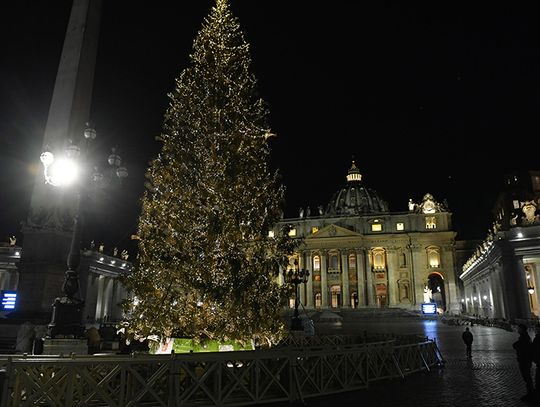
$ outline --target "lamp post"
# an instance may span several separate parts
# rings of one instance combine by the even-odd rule
[[[53,338],[61,337],[68,338],[84,338],[84,327],[81,323],[84,301],[77,296],[79,292],[79,280],[78,269],[80,262],[80,244],[82,236],[84,212],[83,204],[87,199],[89,185],[99,185],[103,180],[103,175],[97,171],[97,166],[91,176],[86,167],[88,144],[96,138],[96,131],[87,125],[84,134],[86,148],[82,157],[80,148],[72,142],[67,148],[64,155],[57,157],[50,151],[46,151],[41,154],[40,159],[43,165],[45,182],[55,187],[65,187],[74,186],[76,197],[72,236],[67,261],[67,268],[62,286],[62,296],[56,298],[53,304],[53,309],[51,321],[48,326],[48,337]],[[114,171],[113,175],[121,179],[128,176],[127,168],[121,166],[121,159],[114,151],[107,159]]]
[[[294,266],[292,269],[284,270],[283,273],[285,282],[294,285],[295,299],[295,309],[294,314],[291,320],[291,331],[296,331],[303,330],[302,322],[299,316],[299,296],[298,287],[301,283],[306,284],[308,280],[310,274],[308,270],[302,269],[299,268],[297,258],[294,261]]]

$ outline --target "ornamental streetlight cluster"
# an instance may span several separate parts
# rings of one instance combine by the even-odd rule
[[[292,285],[294,285],[295,299],[295,307],[294,314],[291,320],[291,331],[299,331],[303,330],[302,322],[300,318],[298,309],[300,304],[299,297],[298,286],[301,284],[306,284],[308,280],[310,274],[308,270],[303,269],[299,269],[298,260],[295,258],[293,267],[283,271],[283,275],[285,283]]]
[[[45,182],[54,187],[75,187],[76,201],[73,224],[73,230],[67,262],[67,268],[62,286],[62,297],[56,298],[53,305],[52,319],[48,327],[48,336],[52,338],[84,338],[84,327],[81,322],[84,301],[78,298],[79,290],[79,281],[78,268],[80,261],[81,242],[83,225],[84,205],[87,200],[91,187],[98,187],[112,184],[113,178],[122,179],[128,177],[128,171],[122,164],[120,156],[113,150],[107,159],[112,170],[105,185],[106,178],[95,166],[93,172],[88,171],[88,146],[96,137],[96,131],[88,125],[84,131],[85,149],[81,154],[81,148],[70,140],[70,144],[63,153],[57,156],[48,149],[40,155],[40,159],[43,165]]]

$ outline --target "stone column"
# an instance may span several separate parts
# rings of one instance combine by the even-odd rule
[[[119,292],[118,288],[119,282],[117,278],[111,278],[112,282],[111,297],[110,307],[109,320],[112,321],[116,321],[120,318],[118,318],[119,314],[119,308],[120,308],[118,304],[119,302]]]
[[[453,314],[459,314],[461,309],[460,301],[458,293],[458,287],[456,281],[455,273],[452,271],[455,269],[453,249],[453,245],[446,245],[441,248],[442,252],[441,255],[442,266],[445,271],[445,291],[446,309]]]
[[[502,276],[505,283],[503,287],[507,294],[506,297],[507,300],[508,318],[512,319],[517,318],[530,318],[531,314],[529,295],[527,291],[527,286],[525,270],[521,256],[516,255],[511,243],[507,241],[500,241],[503,254],[501,259],[502,261]]]
[[[321,256],[321,308],[328,308],[329,303],[328,302],[328,295],[327,272],[327,255],[325,251],[321,251],[320,258]]]
[[[96,310],[98,291],[96,281],[98,277],[96,274],[89,271],[87,278],[87,287],[86,292],[84,312],[85,320],[90,319],[92,321],[96,319]]]
[[[366,282],[367,276],[365,266],[365,250],[362,248],[356,250],[357,279],[358,299],[359,300],[358,305],[360,307],[367,305],[367,292],[366,294],[367,286],[366,288],[367,280]]]
[[[104,302],[105,280],[105,276],[101,275],[99,275],[97,279],[97,289],[96,312],[96,319],[98,319],[103,318],[104,314]]]
[[[110,320],[111,316],[112,309],[113,289],[113,280],[110,276],[105,278],[104,287],[104,298],[103,317],[107,317],[107,320]]]
[[[540,263],[537,258],[535,261],[531,260],[527,262],[533,264],[533,269],[531,273],[532,274],[531,278],[534,282],[534,286],[535,290],[534,295],[536,302],[539,308],[540,306],[540,283],[539,274],[540,268]]]
[[[349,282],[348,252],[346,251],[341,254],[341,258],[342,266],[341,270],[342,276],[342,291],[343,289],[342,298],[342,308],[350,308],[351,304],[350,303]]]
[[[425,258],[422,260],[420,246],[415,244],[409,245],[411,261],[411,272],[414,277],[414,282],[415,304],[419,304],[423,303],[424,286],[426,282],[424,276],[423,270],[425,270],[427,262]]]
[[[371,307],[375,307],[375,295],[374,290],[373,273],[371,269],[370,261],[369,256],[370,254],[370,250],[366,248],[364,260],[365,260],[365,267],[367,278],[367,284],[368,302],[368,306]]]
[[[306,307],[309,308],[314,308],[313,287],[313,281],[314,275],[313,277],[312,257],[312,253],[309,251],[305,253],[306,260],[306,264],[305,265],[310,274],[308,280],[306,287],[306,298],[307,296]]]
[[[397,252],[396,248],[390,247],[386,249],[387,257],[387,262],[386,266],[387,272],[387,302],[389,307],[396,306],[398,303],[399,297],[397,285],[396,266],[398,263]]]
[[[282,266],[280,266],[279,269],[279,273],[277,279],[278,277],[278,284],[280,285],[284,285],[285,283],[283,272],[284,271]]]

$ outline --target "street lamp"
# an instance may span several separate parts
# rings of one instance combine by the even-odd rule
[[[302,283],[306,284],[308,280],[310,274],[308,270],[302,269],[299,268],[297,258],[294,261],[294,266],[292,269],[284,270],[283,273],[284,279],[286,283],[294,285],[295,299],[295,309],[294,314],[291,320],[291,331],[298,331],[303,330],[302,322],[299,316],[298,307],[299,309],[299,298],[298,285]]]
[[[71,338],[84,338],[84,327],[81,323],[84,301],[77,297],[79,290],[79,277],[77,269],[80,263],[80,242],[82,237],[83,221],[83,211],[82,204],[87,198],[89,186],[99,184],[103,179],[103,175],[98,172],[96,166],[94,172],[89,177],[89,172],[85,171],[86,158],[88,147],[84,153],[84,157],[80,158],[81,150],[77,145],[70,143],[63,156],[56,157],[52,152],[47,150],[41,154],[40,159],[44,168],[44,176],[46,183],[56,187],[67,187],[74,184],[76,191],[76,202],[73,223],[73,231],[67,261],[67,268],[62,286],[62,296],[55,299],[53,306],[52,318],[48,326],[48,336],[52,338],[62,337]],[[121,178],[127,177],[128,173],[126,168],[121,166],[121,158],[113,151],[108,161],[114,171],[114,176]],[[86,148],[90,142],[96,138],[96,131],[87,124],[84,134]]]

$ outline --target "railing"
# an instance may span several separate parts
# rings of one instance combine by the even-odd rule
[[[251,351],[162,355],[45,357],[12,355],[0,358],[0,364],[5,370],[4,378],[0,378],[0,406],[75,406],[79,405],[106,406],[242,406],[284,401],[302,401],[307,398],[366,388],[373,381],[406,376],[415,372],[428,370],[441,363],[440,353],[434,341],[400,345],[393,341],[358,344],[331,344],[307,348],[281,348]]]

